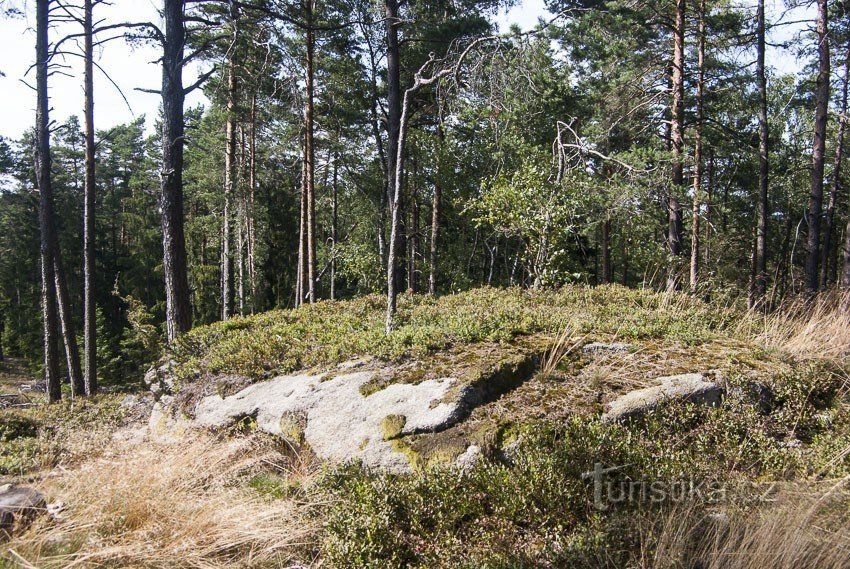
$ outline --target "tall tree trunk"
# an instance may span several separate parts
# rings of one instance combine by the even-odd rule
[[[391,188],[390,211],[391,216],[390,233],[387,256],[387,304],[386,327],[387,334],[393,329],[393,319],[396,308],[397,276],[396,263],[398,243],[400,194],[401,158],[401,149],[403,145],[401,129],[403,124],[400,82],[400,57],[398,35],[398,28],[400,24],[397,0],[385,0],[387,44],[388,115],[387,120],[388,142],[388,192]]]
[[[249,174],[248,179],[249,185],[247,210],[246,214],[247,220],[247,246],[250,301],[250,313],[254,313],[256,309],[257,286],[256,275],[255,252],[256,243],[254,217],[254,208],[256,184],[256,130],[257,126],[256,107],[256,93],[253,93],[251,101],[249,151]]]
[[[605,284],[610,284],[613,280],[613,270],[611,258],[611,224],[610,215],[606,211],[606,216],[602,224],[602,282]]]
[[[221,279],[221,319],[226,320],[230,318],[232,311],[233,288],[232,283],[232,257],[231,246],[232,236],[231,221],[234,196],[236,192],[237,167],[236,152],[236,108],[237,86],[235,55],[235,47],[237,39],[236,7],[231,10],[230,20],[232,41],[227,58],[227,87],[225,148],[224,199],[222,222]]]
[[[764,301],[767,283],[767,269],[766,264],[767,252],[768,193],[769,157],[767,111],[767,86],[765,72],[765,9],[764,0],[759,0],[757,14],[757,67],[756,71],[758,87],[759,159],[759,188],[757,204],[757,216],[756,239],[753,273],[754,273],[752,302],[751,309]]]
[[[417,187],[419,176],[418,162],[414,156],[413,163],[413,172],[412,181],[408,180],[410,188],[410,221],[407,234],[408,258],[408,289],[415,293],[418,292],[418,275],[416,267],[416,260],[419,254],[419,235],[420,215],[418,189]]]
[[[704,264],[709,267],[711,259],[711,228],[712,216],[714,208],[713,202],[714,196],[713,180],[714,176],[714,152],[710,147],[708,150],[709,155],[707,172],[706,189],[705,229],[704,244]]]
[[[39,191],[39,221],[41,237],[40,246],[42,291],[43,338],[44,346],[44,370],[47,392],[50,401],[58,401],[61,397],[58,354],[58,322],[55,280],[54,256],[55,230],[53,212],[53,200],[51,180],[51,164],[49,134],[48,56],[49,0],[37,0],[36,5],[37,28],[36,33],[36,62],[37,90],[35,164],[36,183]]]
[[[315,178],[314,119],[314,66],[315,32],[313,25],[313,0],[305,0],[305,9],[307,26],[306,35],[306,66],[305,137],[305,152],[306,170],[305,177],[306,187],[307,215],[306,220],[307,228],[307,274],[309,303],[314,303],[316,299],[316,252],[315,233],[316,229],[315,212]]]
[[[165,30],[162,65],[162,102],[163,110],[162,133],[162,162],[160,203],[163,243],[163,268],[165,277],[167,338],[170,343],[174,341],[178,334],[190,330],[192,320],[184,230],[183,169],[184,125],[184,103],[185,95],[182,78],[184,53],[186,38],[183,0],[164,0],[164,10]]]
[[[439,147],[437,151],[434,190],[432,202],[432,217],[430,247],[429,268],[429,287],[428,291],[431,296],[436,295],[437,281],[438,247],[439,239],[442,192],[441,167],[441,159],[445,135],[442,120],[442,116],[440,116],[437,128],[437,139]]]
[[[846,126],[846,116],[848,108],[848,83],[850,83],[850,41],[848,41],[846,48],[843,75],[839,119],[833,172],[833,176],[825,220],[823,254],[821,276],[821,285],[827,288],[830,272],[830,262],[835,259],[831,256],[832,245],[832,235],[834,231],[834,219],[838,193],[841,187],[840,176],[843,159],[844,141]]]
[[[301,189],[300,194],[299,242],[295,308],[301,306],[306,295],[306,278],[307,274],[306,265],[307,256],[306,251],[306,219],[307,202],[306,187],[306,169],[305,148],[302,147]]]
[[[57,237],[54,230],[53,235],[55,240],[53,246],[53,259],[59,320],[66,357],[66,361],[71,388],[71,393],[73,397],[85,395],[85,389],[81,366],[70,298]]]
[[[84,387],[86,395],[94,395],[97,391],[96,346],[96,313],[94,281],[95,269],[95,209],[96,205],[95,192],[95,140],[93,86],[93,0],[84,0],[84,56],[85,62],[84,76],[85,154],[84,217],[84,359],[85,368]]]
[[[809,293],[816,293],[819,287],[820,237],[822,207],[826,135],[829,98],[830,63],[829,58],[827,0],[817,0],[818,10],[816,26],[818,42],[818,56],[819,64],[817,81],[814,132],[812,152],[812,168],[811,191],[808,204],[808,221],[807,252],[805,268],[806,288]]]
[[[668,201],[668,233],[667,238],[671,264],[668,268],[667,283],[668,290],[678,289],[679,258],[681,254],[682,209],[677,195],[683,185],[683,163],[684,141],[683,137],[684,115],[684,60],[685,18],[686,0],[676,0],[675,21],[673,32],[672,91],[671,120],[671,142],[673,153],[672,184]]]
[[[335,151],[333,161],[332,193],[331,246],[330,277],[330,299],[335,301],[336,295],[336,261],[338,237],[338,169],[339,153]]]
[[[691,241],[690,276],[690,290],[692,294],[696,292],[698,286],[700,263],[700,219],[702,179],[702,125],[704,112],[703,103],[704,76],[705,40],[705,0],[699,0],[698,28],[696,104],[696,120],[694,138],[694,166]]]

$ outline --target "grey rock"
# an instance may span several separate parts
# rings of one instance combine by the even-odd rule
[[[145,374],[143,379],[145,384],[155,397],[171,394],[173,392],[174,382],[172,370],[174,365],[173,361],[170,360],[159,365],[152,366]]]
[[[339,463],[359,460],[366,466],[407,473],[411,469],[407,456],[397,450],[388,438],[445,429],[461,420],[468,410],[464,389],[445,401],[447,393],[457,380],[452,378],[428,380],[417,384],[392,384],[381,390],[364,397],[359,388],[374,377],[374,371],[361,371],[328,378],[327,374],[282,376],[250,386],[229,397],[211,396],[203,398],[195,408],[194,423],[204,427],[221,427],[245,417],[254,417],[260,430],[299,442],[302,438],[320,458]],[[405,418],[397,432],[387,433],[388,419]]]
[[[469,471],[479,462],[482,456],[482,449],[477,445],[472,444],[468,447],[465,452],[461,454],[456,458],[454,463],[456,467],[463,471]]]
[[[622,343],[612,343],[592,342],[582,347],[582,352],[586,354],[596,354],[608,352],[613,353],[624,353],[629,351],[633,346],[632,344]]]
[[[606,423],[622,421],[634,417],[640,416],[666,402],[673,401],[684,401],[696,404],[716,406],[721,403],[724,391],[717,383],[706,381],[702,374],[692,373],[658,378],[659,385],[630,392],[618,398],[609,404],[607,410],[602,416],[601,420]]]
[[[0,486],[0,530],[10,532],[17,524],[18,528],[27,523],[40,513],[46,512],[46,502],[44,498],[39,492],[32,488],[8,484]]]

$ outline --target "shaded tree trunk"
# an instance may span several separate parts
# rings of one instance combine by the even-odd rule
[[[184,124],[184,104],[185,96],[182,77],[186,37],[183,0],[164,0],[163,14],[165,22],[162,68],[162,160],[160,205],[163,243],[163,267],[165,278],[166,300],[166,326],[168,343],[173,342],[179,333],[189,331],[192,320],[188,279],[184,227],[183,170]]]
[[[812,170],[811,191],[808,203],[808,221],[807,252],[805,268],[806,289],[810,293],[818,292],[819,284],[820,237],[822,210],[826,133],[829,98],[830,63],[829,58],[827,0],[817,0],[818,11],[816,25],[818,44],[818,68],[814,130],[812,153]]]
[[[757,67],[756,71],[758,88],[759,160],[759,189],[756,207],[757,213],[756,241],[753,272],[753,293],[751,297],[750,308],[754,308],[764,301],[767,283],[767,233],[768,211],[768,181],[769,169],[768,154],[769,150],[768,141],[769,133],[767,119],[767,86],[765,72],[765,9],[764,0],[759,0],[757,14]]]
[[[401,168],[400,149],[403,143],[401,129],[403,124],[400,83],[400,58],[398,34],[398,28],[400,24],[397,0],[385,0],[385,7],[387,42],[387,66],[388,112],[387,122],[388,140],[388,190],[392,195],[389,201],[391,218],[389,243],[387,249],[387,303],[386,328],[388,334],[393,328],[393,317],[395,313],[397,300],[397,256],[399,223],[400,195],[401,194],[399,180]]]
[[[59,321],[66,357],[66,361],[72,397],[85,395],[85,390],[72,311],[63,264],[56,234],[54,229],[53,260]]]
[[[839,118],[832,181],[825,220],[823,253],[821,273],[821,286],[825,288],[829,285],[830,265],[833,260],[832,254],[832,235],[834,231],[834,219],[838,193],[841,187],[840,176],[843,159],[844,141],[846,126],[846,117],[848,106],[848,84],[850,80],[850,41],[848,41],[845,54]]]
[[[85,152],[84,217],[84,333],[84,362],[85,366],[84,385],[85,394],[94,395],[97,391],[96,344],[95,266],[95,212],[96,202],[94,105],[93,98],[93,0],[85,0],[84,5],[84,82]]]
[[[677,193],[683,185],[683,162],[684,142],[683,135],[684,113],[684,48],[685,14],[686,4],[685,0],[676,0],[675,20],[673,34],[672,89],[671,122],[671,143],[674,156],[672,170],[672,185],[668,201],[668,251],[671,257],[667,278],[667,290],[678,289],[679,266],[678,259],[681,254],[682,210]]]
[[[331,228],[331,249],[330,272],[330,299],[335,301],[336,295],[336,249],[338,241],[338,169],[339,153],[335,152],[333,160],[332,195]]]
[[[306,70],[305,131],[305,166],[306,212],[307,284],[307,293],[310,303],[316,302],[316,274],[316,252],[315,233],[316,229],[315,214],[315,178],[314,119],[314,66],[315,32],[313,25],[313,0],[305,0],[305,10],[307,27],[306,32]]]
[[[601,229],[602,233],[601,243],[602,241],[602,283],[607,284],[613,282],[613,270],[611,258],[611,222],[610,217],[607,213]]]
[[[34,160],[36,179],[39,195],[40,252],[41,266],[43,332],[44,352],[44,372],[48,397],[50,401],[58,401],[61,397],[58,355],[58,323],[54,259],[55,228],[53,220],[53,200],[51,180],[51,164],[49,134],[48,65],[49,0],[36,0],[36,74],[37,78],[36,139]]]
[[[700,263],[700,219],[702,179],[702,125],[704,112],[703,105],[704,75],[705,41],[705,0],[700,0],[699,4],[698,25],[696,104],[696,119],[694,139],[694,166],[691,241],[690,276],[690,290],[692,294],[696,292],[698,286]]]
[[[231,10],[230,18],[231,32],[231,44],[227,58],[226,124],[225,131],[224,200],[222,222],[221,279],[221,317],[223,321],[229,319],[232,313],[233,288],[232,283],[232,255],[231,248],[232,236],[231,221],[234,196],[236,192],[237,174],[236,145],[236,108],[237,84],[235,56],[234,52],[237,39],[236,7]]]
[[[430,245],[429,268],[429,284],[428,293],[432,296],[436,294],[437,282],[438,246],[439,241],[442,192],[441,169],[441,161],[442,149],[445,139],[445,135],[441,117],[437,126],[437,138],[439,147],[437,155],[434,189],[432,201],[432,216]]]

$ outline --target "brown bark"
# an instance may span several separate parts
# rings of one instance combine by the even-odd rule
[[[690,275],[690,290],[692,294],[696,292],[699,283],[700,255],[700,220],[703,160],[702,159],[702,125],[704,112],[703,103],[704,78],[705,38],[705,0],[700,0],[699,4],[698,25],[696,104],[696,120],[694,138],[694,165],[693,190],[691,240]]]
[[[824,233],[824,242],[821,277],[821,285],[827,288],[830,272],[830,261],[835,259],[831,256],[832,246],[832,235],[834,231],[834,219],[839,190],[841,189],[840,175],[843,161],[844,141],[846,129],[846,116],[848,108],[848,83],[850,83],[850,41],[848,41],[846,48],[843,75],[839,118],[834,161],[833,176],[825,220]]]
[[[336,248],[338,241],[338,169],[339,153],[334,153],[333,164],[332,191],[331,248],[330,275],[330,299],[335,301],[336,295]]]
[[[44,351],[44,370],[47,393],[50,401],[58,401],[61,397],[61,387],[59,373],[58,348],[58,322],[55,281],[54,253],[55,233],[51,176],[51,163],[49,139],[48,52],[49,0],[36,0],[36,63],[37,89],[35,163],[36,183],[39,193],[40,256],[41,260],[43,333]]]
[[[811,190],[808,203],[808,221],[807,252],[805,268],[806,289],[810,293],[816,293],[819,287],[820,237],[822,209],[826,135],[829,98],[830,62],[829,57],[827,0],[817,0],[818,10],[816,28],[818,43],[818,68],[814,130],[812,153],[812,171]]]
[[[751,297],[751,309],[764,302],[767,285],[767,268],[766,264],[767,252],[768,193],[769,157],[767,111],[767,86],[765,72],[765,11],[764,0],[759,0],[757,14],[757,67],[756,71],[759,97],[758,113],[759,133],[759,188],[756,208],[757,212],[756,243],[755,248],[753,274],[753,293]]]
[[[95,267],[95,208],[96,204],[95,193],[95,140],[93,86],[93,19],[92,8],[93,0],[84,0],[84,88],[85,156],[84,213],[84,269],[83,273],[84,285],[84,362],[85,366],[84,385],[85,395],[94,395],[97,391],[96,344],[96,314],[94,281]]]
[[[388,192],[391,188],[392,197],[389,201],[391,219],[389,244],[387,250],[387,303],[386,330],[388,334],[393,328],[393,319],[396,308],[397,276],[396,263],[398,243],[400,187],[401,164],[400,151],[403,147],[402,132],[403,124],[400,81],[400,56],[398,34],[400,22],[397,0],[385,0],[385,7],[387,42],[387,64],[388,110],[387,124],[388,138]]]
[[[605,285],[613,282],[613,270],[611,258],[611,223],[610,216],[606,214],[606,217],[602,224],[602,236],[601,240],[602,244],[602,281]]]
[[[162,68],[162,87],[161,91],[163,111],[162,130],[162,159],[160,204],[163,241],[163,264],[166,294],[166,320],[167,338],[170,343],[174,341],[177,335],[190,329],[192,320],[185,245],[183,183],[184,109],[185,94],[182,79],[186,33],[182,0],[164,0],[163,14],[165,22]]]
[[[305,167],[306,201],[307,211],[306,215],[307,261],[307,292],[310,303],[314,303],[316,299],[316,252],[315,233],[316,229],[315,214],[315,168],[314,129],[314,66],[315,32],[313,25],[313,0],[305,0],[304,4],[306,17],[306,62],[305,69],[306,73],[305,128]]]
[[[237,167],[236,160],[236,108],[237,84],[235,56],[234,52],[237,38],[235,7],[230,18],[232,41],[227,59],[227,87],[225,148],[224,197],[222,224],[221,275],[221,317],[223,321],[229,319],[232,313],[233,288],[232,283],[232,257],[231,246],[232,236],[231,221],[234,196],[236,192]]]
[[[442,122],[442,117],[437,126],[437,139],[439,148],[437,150],[436,167],[433,198],[432,201],[432,215],[430,249],[429,266],[429,286],[428,293],[432,296],[436,294],[437,282],[438,246],[439,241],[442,192],[441,169],[441,159],[445,135]]]
[[[676,0],[675,21],[673,32],[672,91],[671,120],[671,142],[673,153],[672,182],[668,204],[668,251],[671,258],[667,278],[667,290],[675,290],[679,287],[678,279],[679,263],[678,258],[681,254],[682,210],[677,194],[683,185],[683,162],[684,142],[683,135],[684,113],[684,37],[686,0]]]

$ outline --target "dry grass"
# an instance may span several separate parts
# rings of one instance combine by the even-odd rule
[[[271,499],[246,486],[252,476],[262,472],[278,472],[282,479],[292,481],[312,474],[312,466],[297,458],[285,459],[269,439],[253,436],[226,440],[198,432],[185,442],[173,444],[133,441],[117,442],[100,458],[81,464],[79,468],[46,479],[41,488],[52,500],[60,500],[68,505],[57,521],[46,519],[6,546],[7,558],[23,566],[52,567],[185,567],[202,568],[225,567],[287,566],[310,552],[318,528],[307,516],[310,506],[294,498]]]
[[[660,529],[657,547],[646,553],[639,566],[655,569],[675,567],[698,567],[702,569],[842,569],[850,565],[850,537],[846,530],[850,521],[847,490],[848,478],[807,487],[791,486],[771,496],[769,502],[750,510],[730,513],[722,512],[706,518],[704,510],[685,506],[675,509],[653,529]]]
[[[830,291],[822,293],[815,298],[799,297],[786,301],[776,310],[768,314],[752,313],[740,323],[741,332],[750,337],[757,343],[767,348],[778,349],[800,358],[824,358],[846,363],[850,356],[850,292]]]

